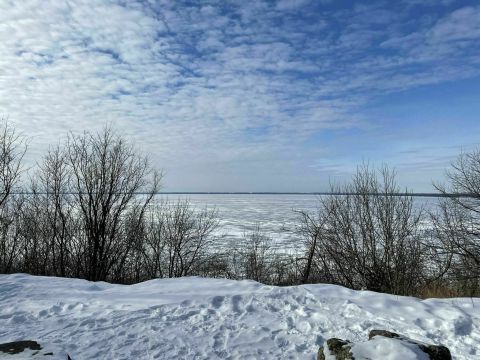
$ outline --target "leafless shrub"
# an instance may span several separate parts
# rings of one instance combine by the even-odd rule
[[[349,195],[334,195],[322,197],[318,214],[314,217],[304,213],[302,219],[304,232],[308,238],[307,258],[303,279],[304,283],[308,281],[314,267],[319,278],[353,288],[364,288],[372,290],[397,294],[413,294],[423,282],[422,275],[423,264],[422,245],[419,236],[419,223],[422,213],[414,210],[413,197],[401,194],[395,180],[395,173],[383,166],[377,173],[365,165],[358,169],[349,185],[332,187],[332,193]]]
[[[219,225],[216,210],[205,209],[196,211],[186,199],[175,203],[166,202],[159,205],[152,211],[147,225],[148,231],[146,236],[145,253],[148,268],[151,276],[171,278],[192,275],[200,275],[213,254],[212,246],[215,240],[213,234]]]
[[[272,274],[270,267],[270,262],[272,259],[274,251],[272,247],[272,240],[262,232],[259,224],[257,224],[251,232],[244,234],[244,237],[236,250],[237,251],[243,277],[249,279],[265,283],[270,283],[270,277]]]
[[[21,194],[7,199],[3,204],[1,208],[0,223],[0,273],[9,273],[22,271],[24,259],[23,258],[23,254],[25,247],[20,231],[19,232],[23,206],[25,199]]]
[[[462,153],[452,164],[451,169],[445,173],[449,184],[445,186],[436,184],[437,188],[442,195],[446,196],[440,203],[437,210],[431,217],[434,225],[437,251],[447,265],[447,276],[461,288],[464,294],[471,295],[479,294],[480,288],[480,154],[480,149],[466,153]]]
[[[132,283],[154,278],[196,275],[254,280],[268,284],[281,285],[315,282],[326,282],[396,294],[423,295],[478,295],[480,287],[480,150],[461,154],[447,174],[449,186],[436,186],[444,197],[431,217],[434,230],[428,231],[421,228],[422,210],[415,210],[412,196],[400,192],[394,173],[385,167],[375,172],[367,166],[360,167],[350,183],[344,186],[332,186],[333,195],[320,198],[318,213],[299,212],[299,233],[304,241],[299,248],[301,255],[276,250],[272,239],[264,234],[259,225],[238,243],[220,244],[216,235],[220,222],[215,210],[195,208],[187,201],[153,203],[153,198],[160,186],[161,175],[151,167],[147,158],[139,155],[132,146],[110,128],[100,132],[69,136],[65,144],[51,149],[40,163],[27,188],[20,189],[22,162],[26,149],[25,140],[6,123],[0,126],[0,273],[21,271],[35,274],[77,277],[126,283]]]
[[[286,251],[275,252],[269,262],[269,266],[268,273],[270,274],[269,278],[270,280],[268,284],[282,286],[286,286],[297,285],[301,283],[304,268],[301,260],[296,252]]]
[[[14,224],[18,221],[18,217],[23,201],[23,197],[12,194],[19,182],[22,171],[22,161],[27,149],[26,140],[6,122],[0,123],[0,272],[9,272],[14,270],[21,250],[21,245],[17,228]]]
[[[121,275],[127,273],[123,268],[131,265],[133,254],[137,253],[138,244],[136,235],[140,235],[146,210],[159,187],[160,175],[150,167],[147,158],[138,155],[133,147],[108,127],[101,132],[93,134],[87,132],[79,136],[70,135],[65,145],[51,149],[40,164],[32,179],[28,194],[22,208],[17,228],[22,240],[21,261],[21,270],[35,274],[80,277],[92,280],[102,280],[123,281]],[[138,272],[129,277],[140,280]]]
[[[109,128],[105,128],[103,132],[94,134],[86,133],[80,136],[70,135],[66,148],[66,157],[71,173],[69,185],[79,209],[84,227],[84,235],[80,240],[85,251],[85,260],[83,264],[83,272],[85,277],[90,280],[103,280],[107,279],[115,265],[128,254],[132,246],[131,242],[123,241],[125,237],[121,235],[122,227],[122,222],[130,209],[134,208],[139,221],[158,189],[161,176],[151,168],[147,158],[137,155],[134,148]],[[146,197],[137,197],[138,192],[144,192]]]
[[[325,226],[326,218],[321,210],[319,209],[316,214],[305,211],[297,211],[299,218],[298,234],[300,235],[304,242],[304,246],[306,250],[305,256],[298,259],[299,264],[302,268],[301,283],[318,282],[324,282],[328,283],[336,281],[328,272],[329,268],[327,265],[327,256],[326,252],[320,252],[320,243]]]
[[[0,209],[9,198],[16,185],[18,184],[22,170],[22,161],[27,149],[26,140],[6,122],[2,122],[0,125]]]
[[[278,285],[291,285],[299,283],[299,275],[296,256],[285,250],[281,250],[276,248],[272,238],[266,235],[262,229],[260,224],[256,224],[252,230],[244,233],[243,238],[229,244],[226,255],[228,268],[228,277],[235,279],[245,279],[254,280],[265,284]]]
[[[48,151],[31,182],[29,190],[30,194],[26,197],[22,212],[20,230],[25,243],[24,262],[23,271],[37,274],[63,276],[72,276],[75,271],[71,267],[71,258],[73,254],[72,239],[74,232],[74,205],[68,188],[69,174],[65,156],[59,146]]]

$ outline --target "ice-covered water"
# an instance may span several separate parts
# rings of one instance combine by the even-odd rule
[[[172,194],[168,195],[161,195],[156,199],[167,199],[173,201],[180,199],[188,199],[195,208],[216,208],[220,222],[220,227],[218,233],[225,241],[236,241],[255,229],[258,224],[263,233],[268,236],[280,247],[288,249],[296,249],[302,240],[297,232],[298,218],[299,220],[298,210],[316,211],[320,196],[307,194],[184,194]],[[419,207],[424,205],[428,208],[432,208],[438,199],[434,198],[416,197],[415,204]]]

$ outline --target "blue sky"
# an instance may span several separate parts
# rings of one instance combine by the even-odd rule
[[[110,123],[151,157],[154,165],[165,170],[164,191],[324,191],[331,180],[345,181],[361,161],[396,167],[401,185],[416,191],[432,191],[432,180],[442,180],[443,171],[458,153],[476,147],[480,140],[480,7],[478,1],[430,0],[360,1],[299,0],[257,1],[207,0],[203,1],[35,0],[16,1],[0,1],[0,113],[30,138],[29,162],[34,163],[51,144],[56,144],[69,131],[97,130]]]

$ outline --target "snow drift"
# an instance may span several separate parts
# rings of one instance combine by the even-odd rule
[[[288,287],[267,286],[251,281],[238,281],[192,277],[186,278],[153,280],[134,285],[116,285],[100,282],[95,283],[76,279],[54,278],[16,274],[12,275],[0,275],[0,343],[26,339],[35,340],[58,355],[67,353],[74,359],[274,359],[314,359],[319,348],[327,338],[336,337],[356,342],[364,340],[370,329],[384,329],[394,331],[422,342],[442,344],[450,348],[454,359],[480,359],[480,299],[467,298],[423,300],[364,291],[355,291],[332,285],[311,285]]]

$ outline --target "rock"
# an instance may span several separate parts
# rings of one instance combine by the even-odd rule
[[[47,359],[51,356],[54,356],[54,353],[50,351],[44,349],[38,342],[30,340],[25,340],[21,341],[18,341],[0,344],[0,359],[6,358],[7,359],[11,357],[7,355],[12,355],[13,358],[19,358],[14,355],[22,353],[21,357],[23,359],[31,358],[34,359]],[[23,354],[26,350],[28,351]]]
[[[22,352],[26,349],[34,350],[38,351],[42,349],[42,347],[36,341],[26,340],[24,341],[18,341],[7,343],[0,344],[0,352],[1,352],[9,354],[17,354]]]
[[[327,350],[333,356],[338,360],[354,360],[352,353],[350,352],[352,344],[351,342],[343,340],[336,338],[332,338],[326,341],[326,350],[323,346],[318,350],[317,360],[326,360],[324,351]]]
[[[424,352],[429,355],[431,360],[452,360],[452,357],[450,352],[448,348],[444,346],[438,345],[429,345],[419,344],[419,348]]]
[[[401,336],[397,334],[386,330],[371,330],[369,333],[368,339],[370,340],[375,336],[381,336],[389,338],[398,338]]]
[[[374,360],[381,360],[386,355],[385,350],[391,355],[392,346],[399,349],[401,354],[403,348],[416,348],[419,353],[424,352],[430,360],[452,360],[451,354],[448,348],[444,346],[427,344],[416,341],[403,336],[396,333],[385,330],[371,330],[369,334],[367,342],[361,342],[357,344],[344,340],[336,338],[329,339],[318,351],[317,360],[327,360],[334,359],[339,360],[363,360],[367,359]],[[378,345],[386,342],[394,342],[380,350]],[[386,338],[390,340],[378,340],[379,337]],[[365,350],[370,355],[366,356]],[[360,356],[360,358],[356,359],[355,356]],[[399,353],[399,359],[402,357]]]
[[[375,336],[381,336],[394,339],[396,338],[402,341],[405,341],[416,345],[425,353],[429,356],[430,360],[452,360],[451,354],[448,348],[444,346],[438,345],[434,345],[426,344],[404,337],[392,332],[384,330],[371,330],[369,333],[369,341]]]

